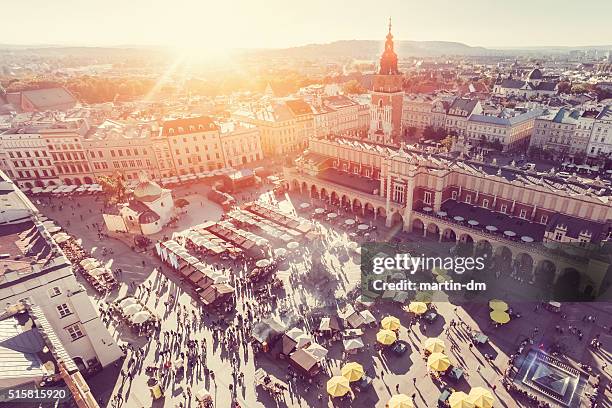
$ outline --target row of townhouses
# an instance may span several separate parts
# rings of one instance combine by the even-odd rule
[[[572,155],[583,154],[589,157],[608,157],[612,151],[612,106],[604,106],[597,109],[584,110],[580,109],[569,110],[565,109],[546,110],[536,119],[531,139],[530,146],[537,147],[557,155]]]

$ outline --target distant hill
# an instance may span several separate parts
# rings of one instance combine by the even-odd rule
[[[344,40],[323,44],[314,44],[282,49],[261,50],[258,52],[279,56],[309,58],[337,58],[342,57],[372,59],[378,57],[383,49],[384,42],[372,40]],[[412,56],[419,57],[447,55],[463,55],[468,56],[504,54],[497,50],[492,50],[482,47],[474,47],[458,42],[436,41],[395,41],[396,51],[401,58]]]

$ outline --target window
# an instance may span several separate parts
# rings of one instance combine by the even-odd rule
[[[542,215],[540,221],[541,224],[547,224],[548,220],[548,216],[546,215]]]
[[[60,288],[58,287],[54,287],[48,290],[48,292],[50,297],[52,298],[61,294],[62,293]]]
[[[563,233],[559,232],[556,232],[555,235],[554,239],[557,241],[561,241],[563,237]]]
[[[65,304],[61,304],[56,307],[61,318],[63,318],[73,313],[71,311],[67,304],[63,303]]]
[[[66,330],[69,334],[72,340],[73,341],[77,340],[82,337],[84,337],[84,335],[78,323],[75,323],[65,328]]]
[[[465,202],[465,203],[470,204],[471,204],[472,198],[472,196],[470,195],[466,195]]]
[[[456,200],[458,195],[457,191],[452,191],[451,194],[451,198],[454,200]]]
[[[402,185],[395,185],[394,190],[394,194],[393,199],[395,202],[402,203],[404,202],[404,186]]]
[[[431,204],[431,192],[427,191],[424,194],[424,203],[427,204]]]
[[[500,212],[505,214],[506,212],[507,214],[507,204],[502,204],[500,208]]]
[[[487,199],[483,199],[482,206],[484,208],[488,208],[489,206],[489,200]]]
[[[527,215],[527,211],[525,209],[521,209],[519,214],[519,218],[526,219]]]

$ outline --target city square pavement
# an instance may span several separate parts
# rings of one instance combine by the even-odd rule
[[[135,352],[130,350],[125,359],[87,379],[103,406],[141,407],[160,406],[197,406],[194,395],[202,386],[213,396],[216,407],[231,407],[230,385],[235,388],[240,407],[294,407],[325,406],[384,407],[391,395],[402,393],[413,396],[415,407],[436,407],[441,385],[430,379],[423,356],[422,343],[426,338],[439,336],[445,341],[451,362],[466,369],[466,377],[451,387],[468,392],[471,387],[482,386],[493,391],[499,406],[510,408],[530,405],[513,399],[501,384],[502,374],[521,341],[531,337],[535,346],[556,340],[565,343],[570,365],[580,361],[590,365],[608,382],[611,339],[609,331],[611,304],[575,304],[563,306],[563,315],[536,308],[536,304],[528,301],[510,304],[524,315],[496,329],[490,321],[488,304],[453,304],[453,300],[434,303],[440,316],[432,325],[410,324],[411,316],[395,303],[384,303],[374,306],[373,313],[379,319],[391,313],[403,323],[398,336],[411,346],[406,354],[396,355],[376,347],[376,328],[364,329],[365,349],[353,356],[344,356],[338,342],[326,346],[330,350],[322,372],[312,382],[302,379],[287,380],[287,362],[252,352],[239,320],[232,315],[223,325],[214,314],[206,312],[192,297],[188,288],[149,251],[139,252],[133,249],[132,239],[126,235],[99,239],[94,223],[102,224],[102,200],[83,197],[55,199],[48,204],[44,198],[40,210],[79,239],[84,248],[113,269],[122,271],[118,276],[121,286],[104,297],[99,295],[83,280],[92,300],[105,310],[109,301],[135,293],[160,317],[162,331],[184,331],[186,325],[191,325],[190,339],[207,343],[206,366],[211,372],[189,371],[168,381],[163,399],[153,401],[148,386],[150,379],[143,368],[160,365],[159,351],[165,348],[164,335],[138,337],[121,322],[111,319],[107,327],[120,344],[128,344],[135,350],[143,350],[144,355],[135,367],[129,361]],[[246,310],[254,311],[255,320],[270,314],[282,314],[284,321],[313,329],[301,312],[321,308],[331,308],[346,305],[346,294],[360,282],[359,261],[346,250],[347,245],[352,239],[340,228],[316,221],[322,235],[320,243],[323,247],[320,263],[338,280],[333,287],[312,289],[305,281],[292,281],[289,275],[307,274],[313,260],[310,248],[299,248],[303,256],[295,257],[289,269],[281,272],[286,297],[278,300],[274,308],[258,303],[248,289],[239,291],[236,312],[246,319]],[[222,209],[205,199],[206,187],[196,186],[189,188],[181,187],[174,191],[175,199],[184,196],[190,203],[176,225],[165,229],[155,240],[202,222],[221,219]],[[340,367],[347,361],[359,361],[373,380],[372,387],[356,393],[352,402],[341,402],[328,398],[324,385],[330,375],[340,375]],[[276,400],[260,387],[256,387],[253,380],[255,370],[260,367],[289,383],[289,390]],[[250,190],[237,196],[240,201],[259,199],[274,203],[277,199],[270,192]],[[303,202],[311,202],[306,196],[288,195],[277,204],[283,209],[293,211]],[[489,343],[483,347],[470,347],[469,333],[477,329],[490,337]],[[566,328],[571,325],[581,328],[584,335],[582,340],[566,331],[563,335],[555,335],[557,325]],[[435,247],[436,243],[420,236],[406,234],[405,239],[419,245]],[[602,349],[594,353],[587,343],[597,334],[601,335]],[[379,221],[365,220],[377,224],[379,240],[390,235],[389,231]],[[507,291],[516,291],[511,299],[520,299],[520,287],[515,288],[517,282],[509,282]],[[231,334],[240,340],[234,353],[225,346],[232,341]],[[595,316],[595,323],[584,322],[585,315]],[[243,380],[236,381],[233,373],[243,373]],[[484,358],[485,353],[492,357],[490,363]],[[450,328],[450,321],[462,323]],[[342,219],[355,215],[342,213]],[[312,202],[316,206],[326,206],[320,202]],[[234,270],[238,277],[245,272]],[[148,296],[143,288],[151,288]]]

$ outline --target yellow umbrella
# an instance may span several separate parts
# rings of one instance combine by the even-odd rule
[[[327,382],[326,388],[329,395],[333,397],[340,397],[346,395],[350,390],[349,380],[343,376],[335,376],[330,378]]]
[[[504,311],[508,310],[508,304],[505,302],[501,300],[497,299],[491,299],[489,303],[490,308],[497,311]]]
[[[378,342],[384,345],[390,345],[394,343],[397,339],[397,337],[396,333],[390,330],[386,329],[382,329],[377,333],[376,337]]]
[[[450,278],[449,276],[440,274],[436,276],[436,281],[439,283],[445,282],[449,280],[450,280]]]
[[[435,267],[432,269],[432,273],[435,275],[445,275],[446,273],[446,271],[447,270]]]
[[[420,302],[426,303],[430,303],[432,301],[433,293],[431,292],[426,291],[424,292],[418,292],[415,297],[415,301]]]
[[[411,399],[411,398],[404,394],[398,394],[393,396],[392,396],[386,405],[386,408],[414,408],[414,405]]]
[[[423,344],[425,349],[431,353],[442,353],[445,349],[445,345],[444,341],[438,338],[429,338],[425,340],[424,344]]]
[[[427,363],[428,367],[436,371],[444,371],[449,368],[451,364],[449,358],[444,353],[436,352],[431,354],[428,358]]]
[[[469,396],[463,392],[453,392],[449,398],[448,402],[451,408],[473,408],[475,407],[474,403],[469,400]]]
[[[498,323],[504,324],[510,321],[510,317],[509,314],[504,311],[500,310],[493,310],[490,314],[491,319],[495,322]]]
[[[362,365],[356,362],[349,362],[343,366],[341,370],[341,374],[351,382],[360,380],[364,374],[364,369]]]
[[[473,403],[476,407],[481,408],[492,408],[495,401],[493,396],[490,391],[482,387],[475,387],[470,390],[468,397],[469,401]]]
[[[392,316],[387,316],[381,320],[381,325],[383,329],[394,330],[398,330],[401,326],[400,320],[396,317]]]
[[[411,302],[409,305],[409,311],[418,315],[425,313],[427,310],[427,306],[425,303],[421,302]]]

